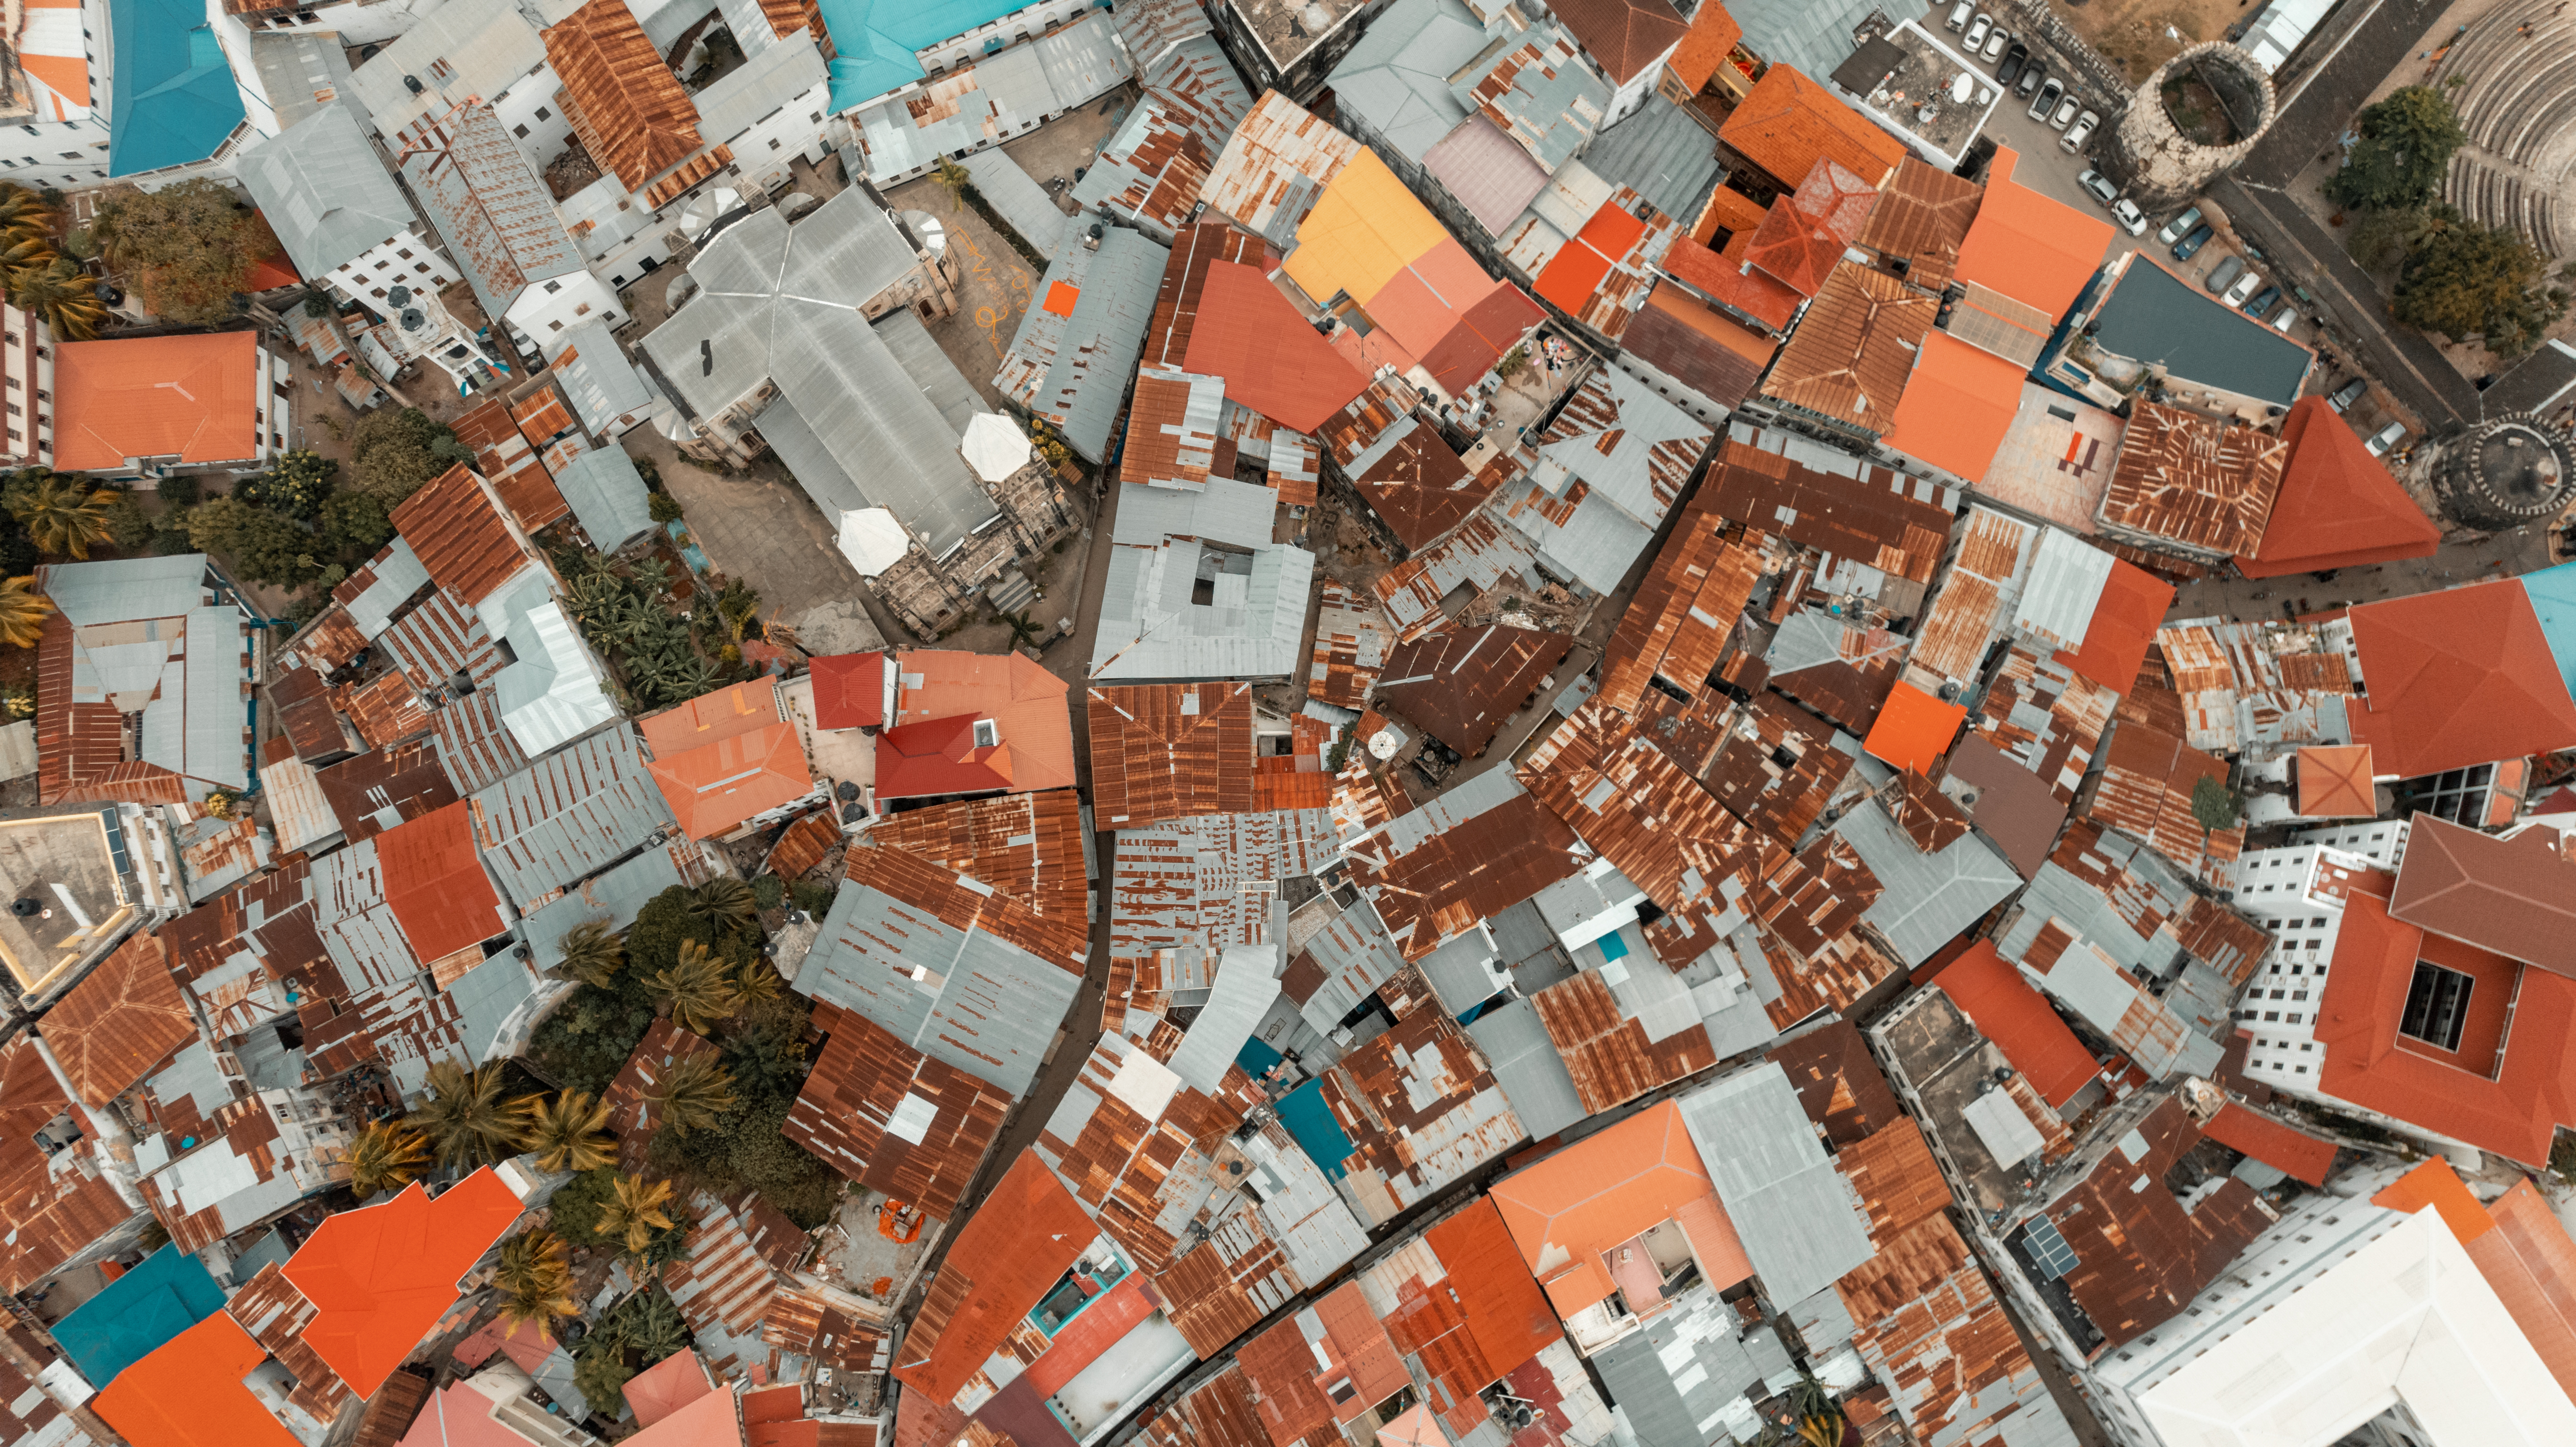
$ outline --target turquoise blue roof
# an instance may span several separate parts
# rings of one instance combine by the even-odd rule
[[[830,64],[831,104],[836,111],[844,111],[924,76],[914,52],[990,24],[1025,7],[1024,0],[821,0],[820,11],[837,56]]]
[[[167,1244],[76,1308],[52,1329],[57,1343],[89,1383],[102,1389],[122,1371],[224,1306],[225,1294],[199,1259]]]
[[[2576,696],[2576,561],[2524,575],[2522,579],[2533,608],[2571,696]]]
[[[110,120],[109,172],[112,177],[123,177],[207,159],[245,118],[244,106],[229,66],[208,23],[204,6],[179,0],[109,0],[114,55]]]
[[[1276,1107],[1280,1121],[1311,1161],[1330,1178],[1338,1181],[1346,1175],[1346,1161],[1355,1148],[1340,1127],[1322,1093],[1320,1080],[1311,1080],[1278,1101]]]

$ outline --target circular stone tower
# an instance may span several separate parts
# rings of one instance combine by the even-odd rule
[[[2432,477],[2443,513],[2466,527],[2502,532],[2556,516],[2576,494],[2576,474],[2566,441],[2527,415],[2516,414],[2486,421],[2446,444]]]
[[[2101,158],[2104,169],[2141,209],[2152,212],[2180,206],[2244,156],[2275,120],[2278,102],[2269,76],[2248,52],[2224,41],[2191,45],[2158,68],[2138,90],[2114,130]]]

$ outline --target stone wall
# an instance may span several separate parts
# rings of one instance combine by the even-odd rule
[[[2206,41],[2187,48],[2158,68],[2137,90],[2102,152],[2102,168],[2142,210],[2151,212],[2179,207],[2244,158],[2277,116],[2278,103],[2269,78],[2251,56],[2232,44]],[[2199,74],[2228,107],[2240,133],[2232,144],[2213,147],[2184,136],[2168,113],[2160,92],[2170,79]],[[2254,110],[2250,129],[2245,127],[2244,109]]]

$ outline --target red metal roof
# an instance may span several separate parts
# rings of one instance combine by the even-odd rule
[[[885,712],[887,655],[880,651],[816,657],[811,662],[817,727],[828,730],[883,726]]]
[[[1609,271],[1645,231],[1645,223],[1612,203],[1605,203],[1585,223],[1575,237],[1560,248],[1535,281],[1539,296],[1570,313],[1580,313]]]
[[[2280,485],[2255,555],[2236,559],[2245,576],[2265,578],[2432,555],[2442,534],[2320,395],[2299,399],[2284,422],[2281,435],[2290,449]]]
[[[2123,693],[2131,690],[2175,592],[2173,586],[2127,562],[2115,560],[2090,622],[2081,649],[2057,654],[2056,659],[2091,681]]]
[[[305,1339],[360,1397],[373,1394],[412,1351],[424,1333],[457,1303],[457,1281],[517,1221],[522,1203],[492,1168],[483,1168],[433,1199],[417,1182],[389,1202],[334,1214],[323,1221],[283,1269],[288,1279],[320,1310]]]
[[[2408,778],[2576,745],[2576,707],[2524,588],[2515,578],[2354,606],[2348,614],[2368,693],[2350,713],[2354,742],[2370,745],[2381,775]]]
[[[1934,981],[2054,1108],[2065,1105],[2098,1071],[2094,1058],[2043,997],[1999,954],[1991,940],[1980,940],[1939,973]]]
[[[471,802],[462,800],[384,832],[376,841],[385,887],[386,901],[420,961],[430,964],[507,930],[507,917],[474,844]]]
[[[1913,685],[1899,681],[1890,694],[1865,742],[1866,752],[1903,771],[1929,772],[1950,746],[1965,715],[1965,705],[1945,703]]]
[[[1208,267],[1183,366],[1187,373],[1225,378],[1227,397],[1290,429],[1311,434],[1367,386],[1368,379],[1337,352],[1258,269],[1237,262],[1211,261]]]
[[[266,1359],[267,1353],[232,1316],[219,1312],[208,1316],[124,1370],[87,1405],[136,1447],[296,1447],[297,1439],[246,1386],[243,1379]]]
[[[904,1343],[892,1375],[906,1386],[944,1403],[964,1388],[1098,1234],[1098,1228],[1034,1153],[1023,1151],[957,1234]]]
[[[1424,1238],[1447,1272],[1447,1281],[1477,1348],[1496,1376],[1506,1374],[1561,1337],[1555,1317],[1524,1262],[1493,1201],[1479,1195],[1466,1208],[1426,1229]]]
[[[1903,144],[1790,65],[1774,63],[1729,116],[1720,131],[1720,139],[1788,187],[1806,178],[1819,158],[1835,160],[1870,185],[1883,183],[1907,153]]]
[[[1786,329],[1805,296],[1766,273],[1750,267],[1748,259],[1754,233],[1740,230],[1731,238],[1723,254],[1685,236],[1674,239],[1662,263],[1665,272],[1680,283],[1776,332]],[[1774,207],[1788,205],[1782,199]]]
[[[2314,1137],[2232,1100],[2201,1128],[2206,1136],[2312,1186],[2323,1187],[2337,1149],[2332,1142]]]
[[[1067,684],[1021,654],[985,655],[953,650],[910,650],[898,656],[898,710],[878,742],[876,790],[881,799],[1005,790],[1024,791],[1071,786],[1075,781]],[[999,744],[978,747],[971,726],[981,718],[998,724]]]

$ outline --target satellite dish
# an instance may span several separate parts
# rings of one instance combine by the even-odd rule
[[[1403,739],[1393,728],[1382,728],[1369,739],[1367,747],[1370,754],[1381,761],[1391,759],[1402,745]]]
[[[1966,104],[1974,93],[1975,83],[1971,73],[1962,71],[1955,79],[1950,89],[1950,97],[1955,104]]]

